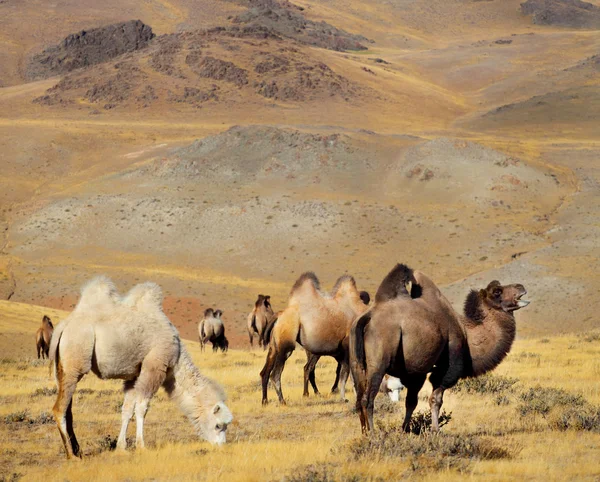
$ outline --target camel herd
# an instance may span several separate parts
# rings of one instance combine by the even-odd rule
[[[303,273],[293,285],[286,308],[275,314],[268,295],[259,294],[246,321],[251,349],[255,335],[267,354],[265,364],[260,373],[262,385],[262,404],[268,404],[268,385],[271,380],[281,404],[285,404],[281,386],[281,376],[288,358],[299,344],[306,351],[307,361],[304,367],[304,395],[308,396],[309,382],[316,395],[315,368],[321,356],[332,356],[338,363],[332,393],[338,390],[343,401],[348,375],[352,376],[361,428],[365,434],[373,429],[374,400],[379,391],[398,402],[400,389],[407,388],[403,429],[407,431],[421,389],[428,375],[433,390],[429,399],[433,430],[437,432],[444,391],[452,387],[462,378],[478,376],[495,368],[510,351],[516,332],[514,312],[528,304],[522,297],[527,293],[521,284],[503,285],[494,280],[484,288],[468,293],[461,316],[427,275],[398,263],[382,281],[372,303],[368,292],[358,290],[355,279],[348,275],[340,277],[330,293],[323,291],[319,280],[313,272]],[[180,407],[200,436],[213,444],[225,443],[227,427],[233,419],[223,389],[198,371],[174,327],[162,310],[162,293],[158,285],[151,283],[136,284],[126,295],[120,295],[110,279],[99,276],[85,285],[74,311],[54,328],[46,315],[36,335],[37,353],[50,358],[58,388],[58,394],[53,412],[68,457],[82,455],[73,429],[72,398],[78,381],[90,371],[103,379],[124,379],[124,397],[121,429],[117,443],[118,448],[126,448],[126,430],[131,417],[136,414],[136,447],[144,447],[143,424],[149,401],[161,386]],[[228,350],[221,310],[208,308],[198,326],[201,351],[210,340],[214,352]]]

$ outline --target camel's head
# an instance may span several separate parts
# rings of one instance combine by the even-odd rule
[[[515,284],[502,286],[498,280],[493,280],[481,294],[486,303],[497,309],[501,309],[506,312],[513,312],[528,305],[531,302],[521,299],[527,292],[523,285],[519,284]]]
[[[44,315],[43,318],[42,323],[47,325],[51,328],[53,328],[53,325],[50,318],[46,315]]]
[[[211,408],[202,427],[203,437],[212,444],[221,445],[226,442],[226,433],[228,426],[232,421],[233,417],[230,411],[223,401],[219,401]]]
[[[211,308],[209,308],[204,311],[204,317],[206,318],[210,318],[214,316],[214,310]]]

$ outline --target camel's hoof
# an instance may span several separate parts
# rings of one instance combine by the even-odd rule
[[[282,399],[278,402],[280,402],[280,405],[285,406],[287,405],[286,401],[283,399]]]
[[[262,401],[262,405],[265,406],[266,406],[270,403],[269,402],[267,399],[263,399]]]
[[[307,397],[309,397],[309,393],[308,392],[304,392],[306,393],[303,393],[303,397],[309,398]]]

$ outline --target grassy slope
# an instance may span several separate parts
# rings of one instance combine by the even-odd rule
[[[20,473],[28,480],[145,480],[213,480],[221,476],[228,480],[278,480],[285,476],[307,476],[311,464],[335,480],[352,477],[396,479],[409,474],[430,479],[457,479],[469,475],[477,479],[493,477],[502,480],[516,478],[561,480],[591,478],[600,474],[600,464],[596,456],[600,446],[600,433],[551,431],[542,417],[521,418],[516,411],[516,394],[508,394],[510,404],[497,407],[494,394],[447,393],[444,408],[454,417],[444,432],[462,435],[482,433],[485,440],[508,449],[516,455],[508,460],[463,462],[462,473],[453,468],[431,473],[423,469],[412,474],[414,465],[409,458],[385,457],[351,458],[347,445],[359,441],[358,417],[351,412],[352,404],[342,404],[336,396],[301,399],[303,352],[297,350],[289,360],[283,378],[283,388],[289,404],[284,408],[273,402],[264,409],[260,403],[259,373],[265,353],[232,350],[227,354],[200,353],[197,344],[188,342],[188,347],[200,369],[226,386],[235,421],[229,432],[229,442],[224,448],[215,448],[198,440],[187,421],[162,392],[154,399],[147,417],[146,438],[149,449],[142,452],[119,453],[107,450],[107,436],[114,441],[120,425],[120,383],[87,376],[79,385],[74,404],[75,427],[86,457],[83,463],[67,462],[63,457],[61,443],[54,424],[18,422],[0,424],[0,472],[5,474]],[[33,335],[42,313],[49,313],[57,320],[65,316],[66,312],[51,311],[18,303],[0,302],[0,331],[3,335],[0,380],[0,419],[27,409],[27,417],[34,420],[46,412],[51,412],[54,395],[35,394],[37,389],[54,387],[45,364],[34,360]],[[600,375],[599,342],[572,335],[539,340],[518,341],[509,356],[494,374],[518,378],[518,390],[537,385],[562,388],[573,394],[581,394],[590,402],[600,405],[600,389],[596,381]],[[324,360],[317,373],[323,392],[333,379],[335,366],[332,360]],[[376,418],[388,423],[400,420],[404,411],[401,403],[390,413],[376,412]],[[427,385],[422,394],[418,410],[426,410]],[[3,342],[6,335],[18,341],[9,346]]]

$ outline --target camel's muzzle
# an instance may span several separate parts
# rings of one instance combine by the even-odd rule
[[[526,307],[529,303],[530,305],[530,301],[521,299],[523,296],[527,294],[527,290],[523,290],[525,291],[518,296],[517,296],[515,300],[518,307],[521,308]]]

